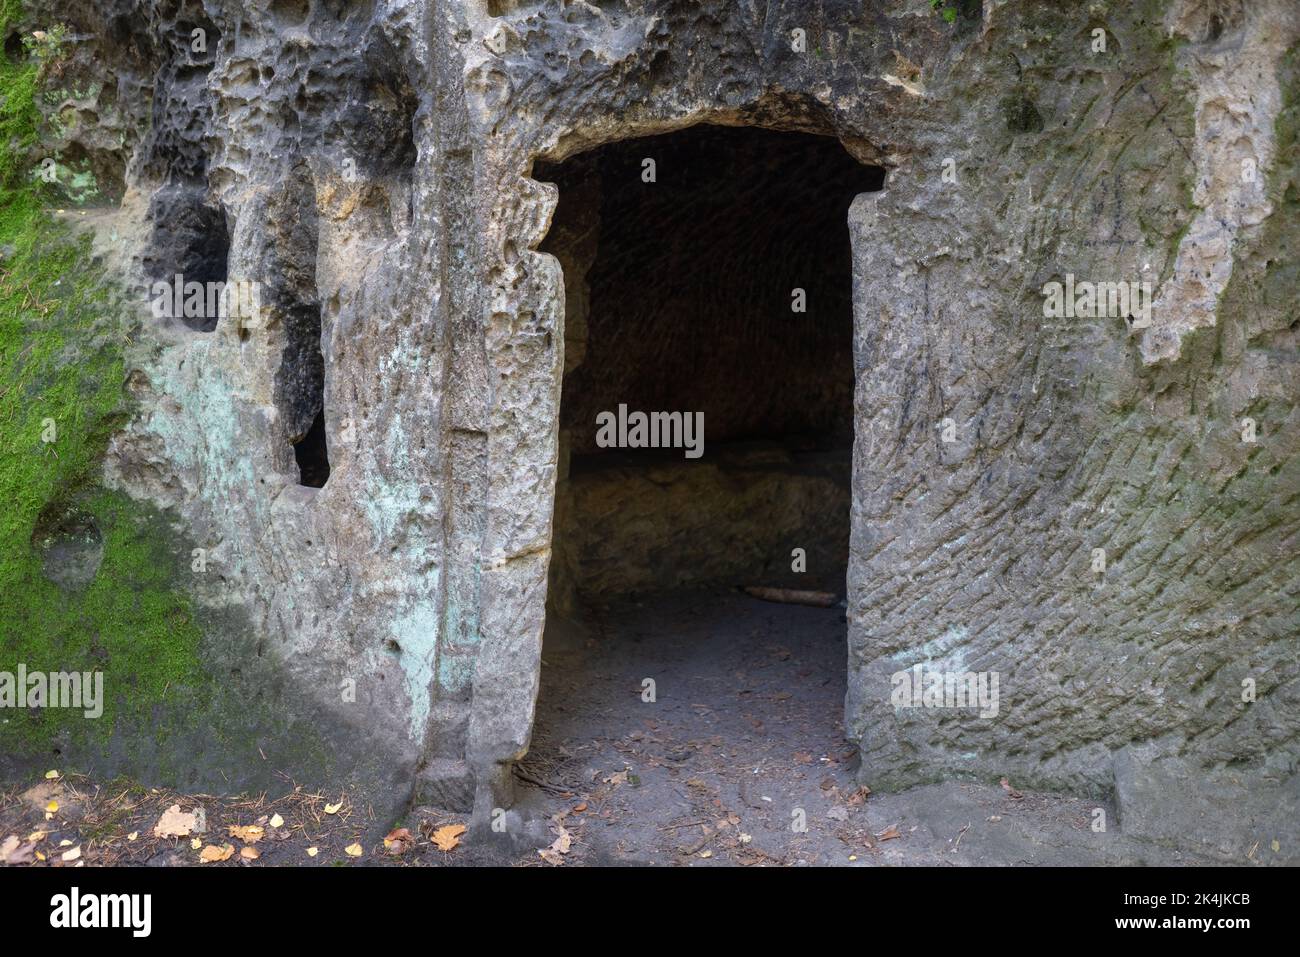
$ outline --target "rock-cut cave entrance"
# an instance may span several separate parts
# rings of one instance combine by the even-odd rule
[[[565,278],[565,355],[551,567],[541,683],[531,751],[516,773],[552,789],[576,787],[565,772],[600,760],[584,751],[606,742],[627,762],[710,761],[697,748],[750,764],[767,748],[809,750],[840,743],[845,672],[844,594],[849,542],[854,375],[851,255],[847,215],[854,197],[883,187],[884,169],[860,164],[833,137],[758,128],[698,125],[680,131],[613,143],[556,163],[537,163],[533,177],[559,186],[559,202],[541,250],[557,256]],[[748,586],[834,593],[830,607],[761,601],[740,590]]]

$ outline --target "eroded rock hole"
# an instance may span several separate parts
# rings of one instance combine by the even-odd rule
[[[310,427],[301,439],[294,444],[295,458],[300,471],[300,485],[319,488],[324,486],[330,474],[330,467],[328,459],[324,414],[322,410],[317,414]]]
[[[51,581],[68,591],[81,591],[93,580],[103,560],[103,537],[93,515],[77,507],[50,507],[40,515],[32,536],[32,543],[41,557],[44,574]]]
[[[280,365],[275,375],[275,398],[289,443],[293,445],[303,486],[322,487],[329,476],[325,421],[325,364],[322,349],[322,311],[315,279],[318,230],[315,193],[305,161],[294,162],[272,207],[278,224],[273,233],[275,271],[272,280],[262,286],[263,304],[278,323],[282,345]]]
[[[155,302],[154,314],[169,317],[195,331],[210,332],[216,329],[221,310],[209,304],[209,290],[224,288],[228,278],[230,235],[224,210],[209,203],[205,188],[182,184],[161,188],[151,200],[149,217],[153,225],[151,238],[143,256],[143,269],[151,284],[151,297]],[[196,284],[204,290],[201,308],[194,308],[185,292]],[[165,287],[172,289],[169,300]]]
[[[552,663],[570,650],[616,662],[623,681],[670,674],[680,651],[692,660],[692,677],[729,675],[766,661],[772,646],[785,647],[790,690],[816,672],[833,714],[842,705],[844,621],[841,609],[848,553],[853,406],[852,271],[847,214],[855,195],[883,188],[884,170],[861,165],[833,138],[760,129],[699,126],[675,133],[610,145],[557,164],[538,163],[533,178],[558,184],[560,200],[543,250],[558,256],[565,274],[565,371],[560,412],[561,457],[557,489],[543,687],[537,721],[543,749],[573,697]],[[833,594],[829,608],[761,602],[737,590],[748,586]]]
[[[12,31],[5,37],[4,44],[4,54],[9,63],[18,63],[23,61],[27,55],[23,45],[21,34],[17,31]]]

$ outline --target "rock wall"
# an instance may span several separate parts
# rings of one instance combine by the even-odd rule
[[[848,520],[850,505],[850,457],[845,451],[819,452],[787,447],[775,442],[755,442],[714,449],[698,462],[660,456],[648,461],[644,454],[602,458],[557,482],[553,545],[548,593],[552,609],[577,614],[583,601],[690,586],[821,588],[843,595],[848,551]],[[803,549],[803,572],[792,572],[792,552]]]
[[[1225,833],[1203,800],[1237,801],[1239,819],[1279,812],[1296,798],[1300,529],[1296,293],[1296,7],[1284,1],[956,2],[947,18],[926,0],[776,5],[745,0],[584,2],[275,0],[115,2],[58,6],[80,40],[75,62],[116,99],[82,106],[83,124],[67,134],[104,171],[121,170],[116,254],[131,281],[185,268],[263,284],[257,319],[223,318],[210,330],[150,325],[133,358],[140,413],[114,440],[105,473],[114,485],[171,511],[211,558],[196,590],[207,606],[239,611],[273,670],[276,701],[329,727],[394,788],[481,814],[510,798],[510,764],[528,748],[545,610],[566,328],[561,262],[538,251],[556,206],[556,189],[529,174],[598,145],[708,123],[829,134],[888,179],[851,207],[856,378],[846,728],[861,748],[863,781],[882,788],[959,775],[1096,791],[1117,787],[1126,819],[1160,839],[1214,843]],[[1001,673],[1001,715],[894,710],[889,676],[912,665]],[[1151,316],[1045,317],[1044,284],[1066,280],[1151,283]],[[322,408],[330,473],[322,488],[306,487],[294,450]],[[1163,833],[1148,812],[1156,800],[1183,815]],[[206,53],[193,53],[193,30],[206,30]]]

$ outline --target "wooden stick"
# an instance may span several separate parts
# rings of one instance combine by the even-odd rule
[[[837,603],[838,596],[834,593],[819,591],[791,589],[760,586],[745,586],[742,590],[747,594],[765,601],[805,605],[820,607],[831,607]]]

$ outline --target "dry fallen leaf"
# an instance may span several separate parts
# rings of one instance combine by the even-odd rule
[[[81,856],[81,847],[78,845],[65,852],[61,856],[61,860],[67,862],[78,860]]]
[[[44,862],[45,856],[36,849],[36,845],[29,841],[25,844],[18,844],[17,836],[6,839],[4,845],[0,847],[0,863],[30,863],[39,857]],[[10,846],[10,841],[14,841],[14,845]]]
[[[561,817],[557,815],[553,820],[552,830],[557,836],[554,842],[548,847],[538,851],[539,856],[549,864],[553,866],[560,866],[563,862],[563,855],[568,854],[572,845],[572,836],[568,830],[558,823]]]
[[[45,773],[45,778],[48,780],[57,780],[60,776],[58,770],[51,770]]]
[[[307,856],[314,858],[319,853],[319,849],[313,846],[306,849]]]
[[[1023,794],[1015,789],[1011,786],[1008,779],[1004,777],[1000,780],[1000,784],[1004,791],[1013,799],[1018,800],[1023,798]]]
[[[875,835],[878,840],[883,842],[888,840],[901,838],[901,834],[896,825],[890,825],[889,827]]]
[[[342,808],[342,802],[334,804],[326,804],[324,810],[326,814],[335,814]]]
[[[271,818],[269,823],[272,828],[278,828],[282,827],[284,823],[284,819],[277,813]]]
[[[183,813],[178,804],[173,804],[163,814],[154,828],[154,835],[160,838],[189,836],[196,828],[195,814],[191,812]]]
[[[358,857],[362,856],[363,852],[362,846],[358,843],[354,843],[345,848],[345,853],[349,856],[354,857]]]
[[[128,834],[128,841],[135,842],[138,838],[138,831],[133,831]]]
[[[240,850],[240,857],[246,860],[255,860],[260,857],[260,853],[256,848],[247,846]]]
[[[201,862],[206,863],[220,862],[228,860],[233,856],[234,850],[233,846],[228,843],[220,847],[213,845],[209,845],[203,848],[200,858]]]
[[[191,848],[195,850],[199,850],[201,848],[203,843],[201,839],[195,836],[191,841]]]
[[[443,826],[432,833],[430,837],[433,844],[440,850],[448,852],[458,846],[460,836],[466,832],[466,825],[453,824]]]
[[[253,844],[260,840],[265,834],[264,828],[257,825],[252,825],[248,826],[228,826],[228,833],[232,836],[248,844]]]
[[[384,839],[385,849],[394,854],[400,854],[410,847],[414,842],[409,829],[405,828],[398,828],[390,832]]]

